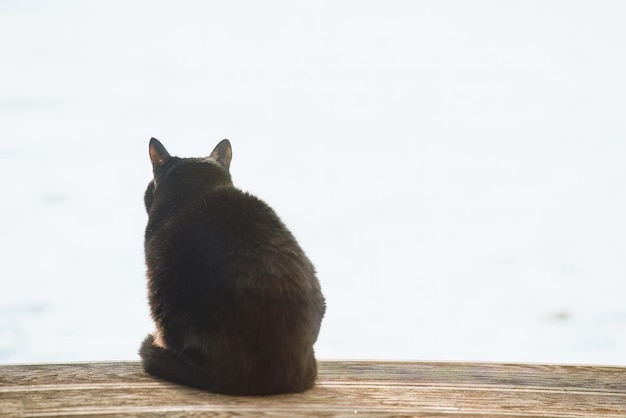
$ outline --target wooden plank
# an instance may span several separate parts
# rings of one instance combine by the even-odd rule
[[[134,417],[160,416],[167,417],[198,416],[267,416],[286,417],[310,415],[317,416],[370,416],[479,417],[626,417],[626,368],[618,367],[467,363],[370,362],[363,361],[321,361],[319,379],[315,388],[302,394],[261,397],[233,397],[213,394],[157,380],[145,374],[137,362],[7,365],[0,366],[0,416],[47,417],[73,416]]]

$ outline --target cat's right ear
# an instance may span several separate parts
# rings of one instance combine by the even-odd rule
[[[159,167],[166,161],[171,157],[170,155],[163,145],[155,138],[151,138],[149,144],[149,153],[153,168],[153,172],[156,172]]]
[[[228,139],[224,139],[216,146],[208,158],[211,160],[215,161],[224,167],[228,172],[232,156],[232,148],[230,143]]]

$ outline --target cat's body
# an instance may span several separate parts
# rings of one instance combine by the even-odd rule
[[[150,154],[155,175],[144,196],[149,217],[145,235],[145,249],[150,307],[157,331],[145,339],[140,350],[144,370],[159,377],[224,394],[260,395],[303,391],[313,386],[317,373],[313,349],[325,309],[325,304],[314,268],[292,235],[272,209],[259,199],[233,187],[229,172],[231,148],[227,140],[221,142],[208,158],[199,159],[171,157],[157,139],[150,140]]]

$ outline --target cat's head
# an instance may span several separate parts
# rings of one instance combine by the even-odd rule
[[[222,186],[233,186],[229,170],[232,154],[231,143],[226,139],[220,141],[208,157],[198,158],[182,158],[170,155],[164,146],[155,138],[151,138],[149,145],[149,154],[153,169],[153,179],[149,184],[144,197],[145,208],[149,213],[157,195],[164,195],[165,200],[181,199],[185,200],[204,190]]]

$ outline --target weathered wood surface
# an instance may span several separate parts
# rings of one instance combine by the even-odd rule
[[[317,387],[303,394],[262,397],[232,397],[213,394],[157,380],[143,373],[138,362],[119,362],[15,365],[0,365],[0,416],[51,417],[84,415],[109,417],[264,416],[288,417],[307,416],[344,416],[503,417],[626,417],[626,367],[570,366],[509,364],[340,361],[321,361]]]

